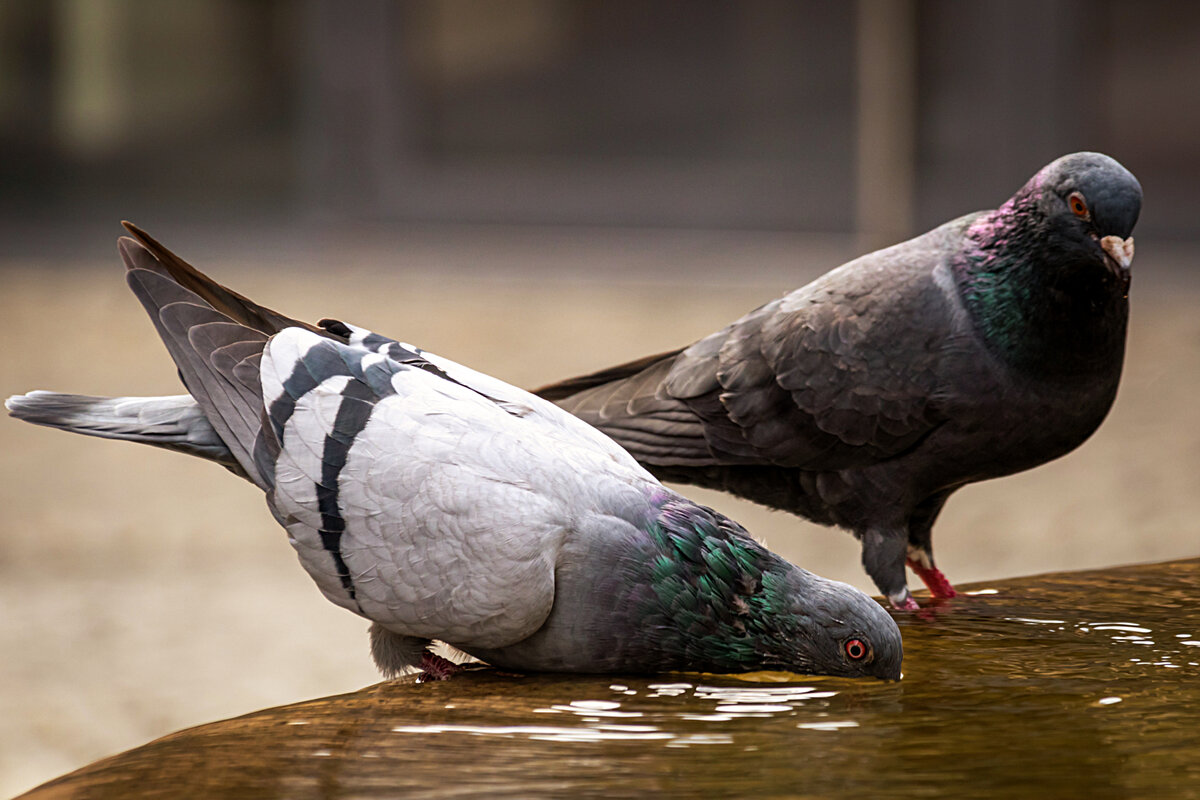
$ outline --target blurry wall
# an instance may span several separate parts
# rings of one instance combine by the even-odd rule
[[[1004,3],[946,0],[861,0],[857,3],[688,0],[418,0],[402,3],[379,0],[7,0],[0,5],[0,214],[17,215],[117,202],[221,213],[267,210],[316,217],[675,225],[883,232],[893,238],[1005,197],[1032,171],[1057,155],[1082,148],[1109,151],[1140,175],[1150,199],[1143,231],[1193,237],[1200,229],[1189,188],[1200,180],[1200,6],[1159,0],[1012,0]]]
[[[15,0],[0,3],[0,198],[8,211],[88,205],[132,196],[186,206],[235,199],[251,202],[279,202],[294,191],[296,160],[287,152],[298,132],[295,126],[297,37],[288,30],[296,11],[287,11],[284,3],[255,3],[218,0]]]

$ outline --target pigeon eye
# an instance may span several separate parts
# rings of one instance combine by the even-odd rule
[[[1069,196],[1068,201],[1071,211],[1078,217],[1087,219],[1089,215],[1089,211],[1086,203],[1080,193],[1074,192]]]
[[[844,649],[847,656],[854,661],[858,661],[867,657],[871,651],[868,645],[858,638],[853,638],[846,641],[844,645]]]

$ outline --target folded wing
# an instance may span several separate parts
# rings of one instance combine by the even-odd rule
[[[555,569],[565,542],[583,515],[605,508],[604,493],[645,483],[644,472],[619,463],[537,409],[517,407],[510,392],[500,399],[453,379],[414,352],[397,344],[394,358],[356,342],[345,345],[293,327],[270,339],[262,360],[262,390],[270,424],[264,430],[265,451],[273,465],[272,509],[289,533],[303,563],[330,600],[408,636],[445,639],[463,647],[502,647],[525,638],[541,626],[553,605]]]

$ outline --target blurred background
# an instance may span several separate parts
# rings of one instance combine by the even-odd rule
[[[1109,152],[1144,184],[1126,378],[1110,420],[1076,453],[1032,472],[960,491],[938,524],[938,562],[956,582],[1200,554],[1200,280],[1196,277],[1200,218],[1200,6],[1176,1],[1089,0],[784,2],[780,0],[412,0],[6,0],[0,4],[0,313],[7,324],[0,354],[0,395],[44,388],[102,394],[179,393],[170,360],[123,282],[113,243],[126,217],[235,290],[301,318],[340,317],[408,340],[522,386],[533,386],[688,343],[865,250],[895,242],[964,212],[997,205],[1053,157],[1084,148]],[[0,503],[8,517],[0,559],[0,796],[183,726],[373,683],[363,622],[320,598],[253,489],[210,464],[131,445],[84,439],[0,419]],[[851,537],[711,493],[683,490],[733,516],[800,565],[870,590]]]

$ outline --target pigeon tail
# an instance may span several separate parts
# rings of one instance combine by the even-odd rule
[[[535,389],[532,393],[544,399],[556,402],[568,398],[585,390],[634,376],[656,363],[674,358],[682,352],[682,348],[644,357],[627,363],[604,369],[588,374],[567,379]]]
[[[156,397],[101,397],[37,390],[8,398],[4,403],[11,416],[30,423],[95,437],[136,442],[184,453],[217,462],[242,477],[247,477],[229,449],[220,438],[191,395]]]

